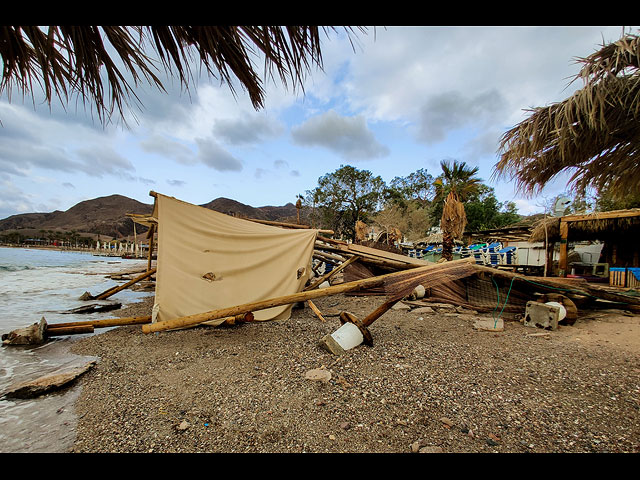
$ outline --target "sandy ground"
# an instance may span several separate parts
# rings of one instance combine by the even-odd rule
[[[289,321],[258,322],[230,327],[202,327],[145,335],[139,326],[117,328],[74,343],[74,353],[100,357],[98,365],[81,379],[82,391],[76,405],[78,427],[73,452],[367,452],[379,453],[598,452],[640,452],[640,316],[619,310],[580,311],[577,323],[549,332],[506,318],[503,332],[482,331],[473,327],[480,316],[473,311],[453,312],[448,308],[425,315],[406,310],[391,310],[371,326],[374,347],[361,345],[338,357],[320,347],[320,339],[340,328],[337,312],[348,311],[362,318],[382,302],[382,298],[336,296],[316,300],[327,321],[320,321],[309,308],[295,309]],[[151,299],[120,311],[120,317],[151,313]]]

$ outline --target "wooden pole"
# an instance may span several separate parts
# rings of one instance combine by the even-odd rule
[[[72,326],[57,328],[53,328],[47,327],[45,332],[47,336],[58,336],[78,334],[93,333],[94,331],[94,327],[90,325],[79,325],[77,326]]]
[[[307,300],[307,302],[309,306],[313,312],[322,322],[326,322],[322,314],[315,304],[311,301],[313,300]]]
[[[155,225],[151,225],[149,232],[149,246],[148,261],[148,265],[147,270],[151,272],[152,257],[154,245]]]
[[[566,277],[568,265],[568,223],[561,218],[560,225],[560,252],[558,270],[559,268],[558,275],[561,277]]]
[[[110,288],[99,295],[91,298],[98,300],[103,300],[128,287],[156,273],[157,269],[153,268],[155,269],[150,270],[139,276],[120,286]]]
[[[94,328],[104,328],[116,326],[120,326],[142,324],[151,322],[151,315],[146,316],[117,318],[97,320],[93,320],[74,322],[54,324],[47,325],[47,330],[53,329],[57,330],[63,328],[83,326],[90,326]]]
[[[386,280],[401,275],[406,277],[407,271],[401,271],[332,286],[322,289],[317,289],[250,303],[177,318],[144,325],[142,327],[143,333],[149,333],[162,331],[194,325],[210,320],[232,316],[248,312],[252,312],[278,306],[287,305],[312,299],[383,285]],[[417,274],[433,271],[439,271],[453,269],[462,264],[470,264],[474,258],[467,258],[438,264],[432,264],[422,267],[415,268],[411,272]]]
[[[336,274],[341,271],[349,265],[360,258],[357,256],[353,256],[336,268],[329,272],[325,274],[307,287],[303,291],[311,290],[322,284],[323,282],[328,280]]]

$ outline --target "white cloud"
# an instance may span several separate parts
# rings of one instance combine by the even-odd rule
[[[164,136],[158,134],[154,134],[140,142],[141,147],[148,152],[157,154],[161,156],[170,158],[184,165],[192,165],[197,163],[197,158],[193,151],[188,147],[181,143]]]
[[[336,112],[331,110],[323,114],[312,118],[301,125],[292,129],[292,137],[295,143],[305,146],[319,146],[330,150],[347,159],[354,160],[363,160],[387,156],[389,152],[388,148],[377,141],[372,132],[368,129],[364,116],[348,117],[341,116]]]
[[[283,125],[278,121],[262,115],[253,115],[235,119],[218,119],[214,120],[213,131],[214,136],[224,142],[234,145],[241,145],[258,143],[268,139],[277,137],[283,133],[284,129]]]
[[[215,140],[208,138],[210,139],[196,139],[196,142],[199,148],[198,159],[205,165],[218,171],[241,171],[243,167],[242,162],[218,145]]]

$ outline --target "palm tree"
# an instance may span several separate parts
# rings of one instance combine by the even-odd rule
[[[463,202],[476,192],[482,180],[475,176],[478,172],[478,167],[470,167],[464,162],[454,162],[441,161],[442,174],[436,178],[434,185],[436,193],[435,202],[439,203],[443,202],[441,219],[440,223],[443,237],[443,248],[442,257],[449,261],[453,259],[452,253],[455,239],[462,237],[467,221]]]
[[[194,82],[190,65],[195,57],[209,74],[227,84],[234,94],[233,79],[237,79],[248,94],[254,107],[258,109],[264,106],[264,93],[263,82],[252,61],[260,55],[264,56],[264,73],[266,77],[279,76],[286,87],[290,81],[294,88],[301,87],[305,74],[314,66],[322,67],[320,43],[320,27],[314,26],[50,26],[0,26],[0,53],[3,69],[0,93],[4,90],[10,95],[12,86],[17,86],[25,94],[33,91],[34,82],[40,84],[50,104],[54,96],[67,103],[71,94],[78,94],[84,103],[89,99],[96,108],[100,119],[105,124],[116,110],[120,115],[131,97],[138,100],[125,75],[130,75],[135,86],[143,79],[164,92],[156,64],[162,65],[168,74],[176,73],[186,90]],[[348,36],[352,41],[353,28],[345,27]],[[150,57],[150,49],[160,60]],[[323,27],[327,35],[330,28]]]
[[[562,172],[571,172],[569,187],[581,196],[591,189],[611,192],[618,198],[640,191],[640,36],[625,33],[617,42],[606,45],[589,57],[577,60],[584,65],[573,81],[582,79],[584,87],[562,102],[534,109],[529,117],[505,133],[500,142],[501,158],[495,167],[494,176],[509,176],[516,179],[518,189],[530,195],[539,192],[549,180]]]

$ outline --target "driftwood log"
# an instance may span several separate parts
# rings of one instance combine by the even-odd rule
[[[88,299],[95,300],[103,300],[111,296],[120,291],[125,289],[134,284],[156,273],[156,268],[147,271],[143,274],[139,276],[120,286],[113,287],[104,291],[100,294],[96,296],[91,297]]]

